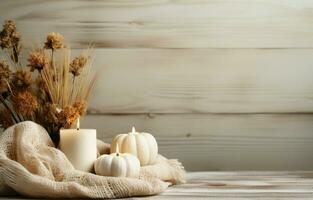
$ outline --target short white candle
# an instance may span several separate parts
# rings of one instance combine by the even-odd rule
[[[60,142],[59,147],[61,151],[65,154],[74,167],[75,169],[88,172],[92,171],[94,162],[97,158],[97,148],[96,129],[79,129],[79,124],[77,129],[60,129]]]

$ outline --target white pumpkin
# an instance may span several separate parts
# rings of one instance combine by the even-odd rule
[[[135,155],[119,153],[118,149],[118,145],[117,147],[117,152],[115,153],[100,156],[95,162],[94,165],[95,173],[98,175],[106,176],[123,177],[129,177],[138,178],[139,176],[140,167],[140,163],[137,157],[133,156]]]
[[[156,140],[151,134],[147,133],[140,133],[136,132],[134,127],[133,127],[131,132],[127,134],[120,134],[115,137],[111,145],[111,153],[115,152],[116,146],[118,145],[121,153],[129,153],[135,155],[139,159],[141,166],[146,165],[152,164],[155,162],[158,152],[158,146]]]

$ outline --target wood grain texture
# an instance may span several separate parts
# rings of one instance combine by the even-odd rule
[[[100,1],[78,0],[61,1],[39,0],[2,0],[0,5],[1,21],[7,18],[16,19],[19,26],[25,37],[26,41],[39,40],[44,32],[57,31],[65,35],[71,42],[73,47],[84,47],[92,42],[98,47],[129,48],[245,48],[313,48],[313,30],[312,21],[313,2],[309,0],[279,0],[275,1],[269,0],[238,0],[234,1],[224,0],[180,0],[176,1],[164,0],[155,0],[149,1],[141,0],[119,1],[112,0]]]
[[[288,171],[274,172],[245,171],[243,172],[192,172],[187,174],[187,183],[182,185],[178,185],[170,187],[163,193],[159,195],[146,197],[140,197],[128,198],[126,199],[138,200],[143,199],[147,200],[162,199],[166,200],[181,199],[189,200],[200,199],[207,199],[214,200],[218,199],[229,200],[248,200],[273,199],[277,200],[312,199],[313,194],[313,190],[312,186],[313,182],[313,171],[300,171],[292,172]],[[22,197],[0,197],[0,199],[22,200]]]
[[[311,171],[305,172],[256,172],[253,171],[249,172],[204,172],[188,173],[188,180],[187,184],[171,187],[162,194],[158,196],[149,197],[143,199],[246,199],[312,199],[313,193],[312,185],[313,181],[313,174]],[[142,199],[140,198],[132,198],[135,199]]]
[[[313,68],[312,63],[313,49],[300,50],[286,49],[278,49],[274,50],[264,49],[172,49],[95,49],[94,65],[101,69],[99,73],[99,80],[89,107],[91,113],[227,113],[288,113],[313,112]]]
[[[261,115],[249,114],[216,114],[212,115],[202,114],[159,114],[155,115],[89,115],[83,120],[82,127],[87,128],[93,127],[97,129],[98,133],[98,138],[102,139],[106,142],[110,142],[114,136],[120,133],[125,133],[130,131],[133,125],[140,131],[150,132],[155,135],[159,145],[159,152],[169,158],[178,158],[185,166],[187,170],[299,170],[313,170],[313,161],[312,157],[313,145],[313,137],[312,133],[313,127],[313,115],[305,114],[300,115],[288,114]]]

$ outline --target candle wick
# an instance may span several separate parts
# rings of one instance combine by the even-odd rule
[[[116,156],[119,156],[119,153],[117,153]]]
[[[76,124],[77,130],[79,130],[80,126],[80,119],[78,117]]]

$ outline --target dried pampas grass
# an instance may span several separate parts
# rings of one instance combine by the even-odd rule
[[[63,49],[58,52],[59,54],[54,55],[57,62],[53,61],[51,67],[45,68],[41,71],[42,78],[46,84],[47,90],[53,104],[57,105],[61,109],[65,108],[68,105],[74,104],[76,102],[88,102],[90,96],[96,80],[96,76],[95,73],[92,73],[92,68],[91,51],[90,49],[78,57],[84,57],[86,61],[83,67],[82,65],[81,67],[79,76],[75,75],[70,71],[71,55],[71,49]]]

